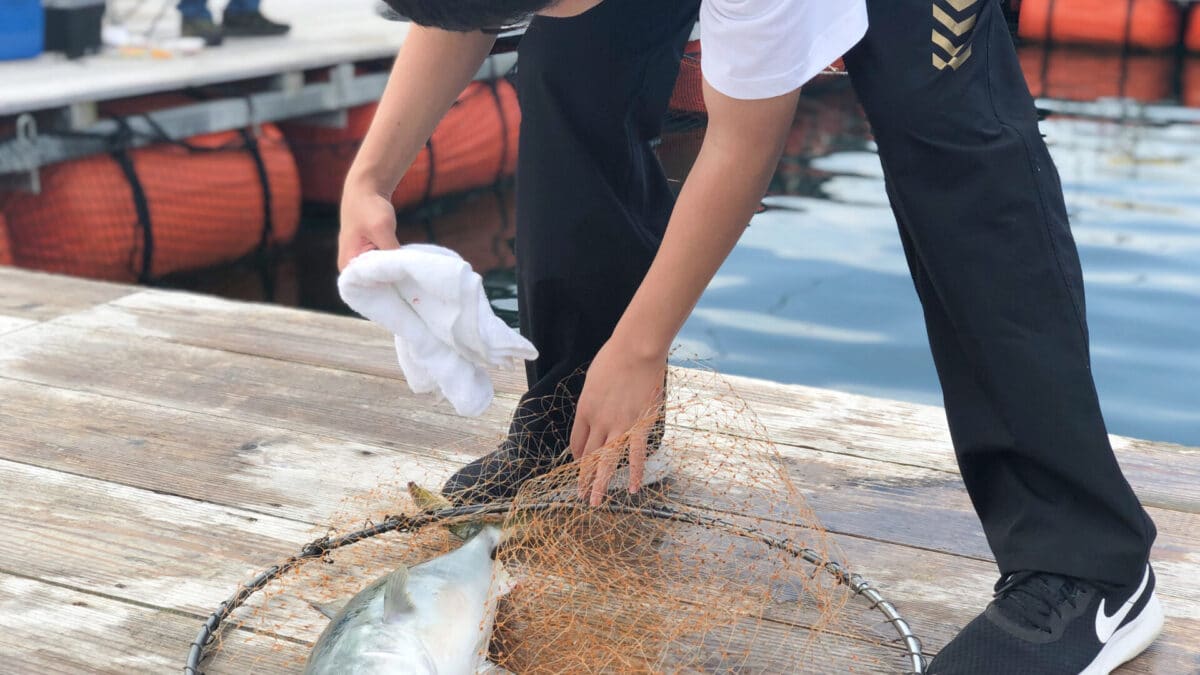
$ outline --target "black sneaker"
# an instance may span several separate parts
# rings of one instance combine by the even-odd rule
[[[516,496],[522,485],[532,479],[546,474],[571,462],[573,457],[565,450],[557,455],[519,447],[510,439],[497,450],[464,466],[449,478],[442,489],[442,494],[457,504],[476,504],[510,500]],[[651,449],[643,469],[642,487],[650,487],[661,483],[672,473],[673,467],[667,452],[660,448],[661,431],[656,431],[656,435],[651,441]],[[627,461],[622,460],[609,484],[609,492],[627,487],[629,480]]]
[[[258,11],[248,12],[226,13],[223,18],[223,27],[225,35],[232,37],[280,36],[289,32],[290,25],[272,21]]]
[[[181,35],[185,37],[199,37],[203,39],[206,46],[212,47],[219,46],[223,41],[223,30],[218,26],[208,17],[201,17],[199,18],[186,18],[182,20],[181,27]]]
[[[529,480],[548,473],[571,462],[569,451],[557,456],[547,456],[516,449],[512,443],[505,443],[501,448],[464,466],[449,478],[442,489],[442,494],[456,504],[478,504],[509,500],[515,497],[522,485]]]
[[[1040,572],[1017,572],[998,582],[993,602],[937,655],[927,671],[932,675],[1105,675],[1143,652],[1159,634],[1164,622],[1162,609],[1155,594],[1155,576],[1149,565],[1138,585],[1114,586]]]

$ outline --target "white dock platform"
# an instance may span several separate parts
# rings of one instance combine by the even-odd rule
[[[339,0],[325,3],[318,0],[267,0],[262,9],[272,18],[291,23],[292,29],[287,36],[270,38],[229,39],[222,45],[190,56],[178,55],[168,58],[124,55],[115,50],[71,61],[57,54],[45,54],[37,59],[0,62],[0,116],[193,87],[394,56],[408,31],[408,24],[385,20],[376,14],[376,0]],[[179,17],[172,0],[148,0],[124,23],[134,34],[149,29],[161,9],[166,8],[152,35],[163,39],[179,33]],[[139,4],[136,0],[109,1],[108,19],[121,18]],[[220,0],[209,4],[218,18],[225,2]]]

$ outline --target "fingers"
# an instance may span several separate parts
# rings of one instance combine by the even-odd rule
[[[609,484],[616,469],[620,452],[620,446],[607,446],[598,450],[595,474],[591,487],[589,503],[594,507],[600,506],[603,502]]]
[[[578,481],[578,495],[581,500],[588,498],[593,483],[598,473],[600,458],[600,450],[604,442],[604,436],[600,434],[590,434],[579,459],[580,473]]]
[[[589,431],[589,426],[585,418],[577,415],[574,421],[570,437],[569,446],[573,459],[577,462],[582,459],[587,442]]]
[[[341,215],[341,227],[338,243],[338,254],[337,265],[340,272],[355,258],[363,253],[375,249],[388,250],[400,248],[400,243],[396,235],[396,221],[394,208],[389,199],[373,194],[347,194],[343,200]]]
[[[636,494],[639,490],[643,481],[646,455],[647,451],[647,440],[650,427],[644,425],[640,425],[631,432],[629,444],[629,484],[628,489],[630,494]]]

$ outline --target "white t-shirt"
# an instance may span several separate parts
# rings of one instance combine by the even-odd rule
[[[719,92],[736,99],[763,99],[781,95],[797,89],[846,52],[864,36],[867,26],[866,0],[702,0],[700,12],[700,28],[702,47],[701,67],[705,80]]]

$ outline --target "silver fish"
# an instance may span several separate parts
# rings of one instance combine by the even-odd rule
[[[401,568],[381,578],[358,593],[334,617],[315,644],[303,672],[307,675],[340,675],[347,674],[466,675],[508,672],[486,661],[498,600],[513,585],[502,564],[493,557],[505,534],[495,525],[483,525],[459,549],[409,568]]]

